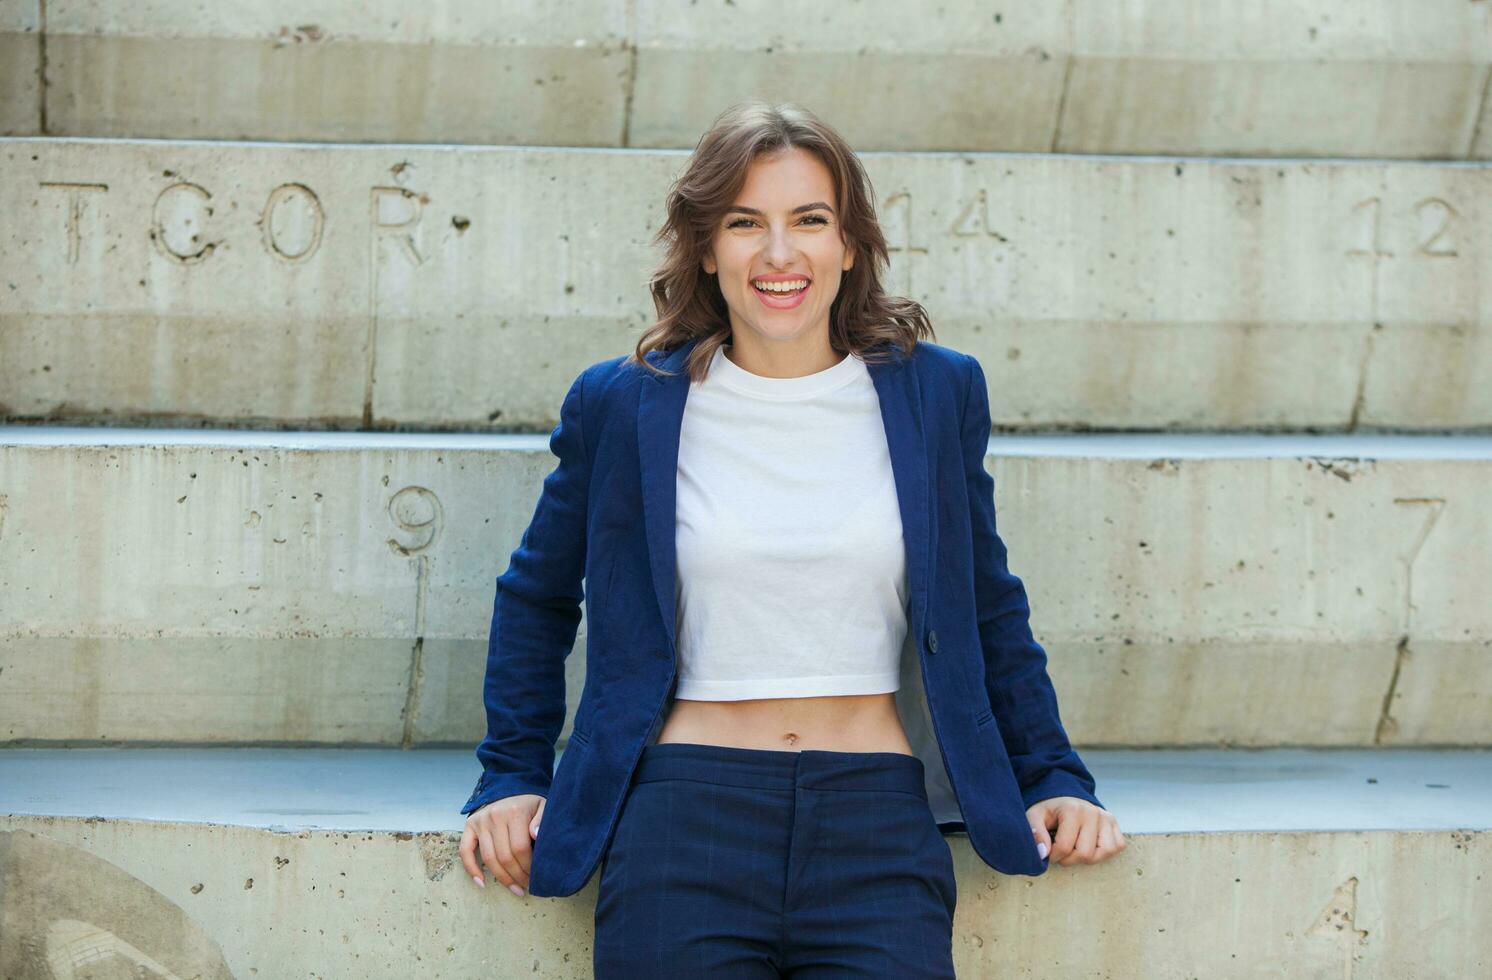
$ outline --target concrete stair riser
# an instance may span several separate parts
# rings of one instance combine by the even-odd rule
[[[1468,926],[1492,916],[1484,883],[1489,833],[1385,831],[1326,833],[1196,833],[1134,837],[1120,858],[1095,867],[1053,867],[1039,880],[1002,876],[982,864],[964,837],[950,837],[960,889],[954,932],[955,962],[960,976],[1288,978],[1338,977],[1415,979],[1482,976],[1489,964],[1486,934]],[[150,935],[185,916],[219,946],[167,961],[183,976],[220,956],[235,976],[451,977],[533,975],[556,978],[589,978],[596,878],[568,900],[519,899],[492,882],[479,892],[458,864],[458,833],[307,831],[292,833],[204,824],[0,816],[0,838],[41,837],[9,844],[67,854],[59,868],[88,883],[98,917],[127,901],[133,930]],[[31,887],[12,888],[17,917],[49,906],[48,882],[33,878]]]
[[[690,147],[722,107],[745,96],[800,101],[831,120],[857,148],[1438,158],[1487,157],[1492,146],[1484,84],[1492,58],[1486,4],[1457,0],[1355,2],[1348,17],[1333,0],[1209,4],[1186,0],[1081,0],[1013,5],[997,12],[973,1],[933,6],[874,0],[819,14],[782,1],[726,4],[604,2],[565,6],[561,15],[531,3],[431,4],[415,9],[392,1],[305,3],[284,0],[221,8],[174,0],[147,5],[29,3],[0,10],[1,43],[13,50],[3,133],[97,136]],[[44,98],[35,79],[44,60],[47,83]]]
[[[496,575],[505,568],[553,462],[545,437],[364,435],[339,448],[336,436],[296,435],[302,447],[272,445],[268,434],[219,433],[241,445],[175,445],[166,433],[136,433],[144,445],[30,445],[49,431],[17,427],[0,440],[0,714],[3,740],[464,744],[483,732],[480,692]],[[1048,652],[1069,733],[1076,743],[1104,745],[1483,745],[1492,743],[1492,690],[1486,670],[1492,622],[1484,584],[1492,575],[1492,536],[1481,501],[1492,474],[1492,442],[1465,458],[1351,458],[1289,454],[1275,458],[1106,456],[1091,447],[1062,456],[1055,437],[1014,455],[995,438],[986,465],[994,475],[1002,535],[1031,600],[1033,630]],[[571,719],[584,684],[584,621],[567,673]],[[123,436],[97,429],[96,443]]]
[[[663,189],[684,161],[684,154],[541,149],[358,147],[0,139],[0,211],[13,216],[0,243],[0,418],[42,421],[537,431],[583,365],[629,348],[654,311],[646,288]],[[1492,303],[1483,272],[1492,253],[1492,169],[1454,164],[1231,162],[990,155],[867,154],[892,255],[886,288],[927,303],[940,341],[979,356],[989,378],[993,419],[998,428],[1343,430],[1380,428],[1492,430]]]

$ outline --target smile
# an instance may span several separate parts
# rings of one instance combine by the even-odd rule
[[[771,283],[753,282],[752,286],[762,303],[770,309],[791,309],[800,304],[811,286],[811,280],[805,278]]]

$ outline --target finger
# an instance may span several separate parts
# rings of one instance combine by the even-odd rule
[[[1117,820],[1111,818],[1108,822],[1115,853],[1122,852],[1127,846],[1127,839],[1120,826]]]
[[[515,881],[526,890],[529,885],[529,872],[531,864],[531,838],[528,828],[528,822],[522,815],[514,814],[507,823],[510,849],[519,868],[519,872],[515,876]]]
[[[541,798],[530,826],[531,835],[536,838],[539,831],[540,824],[542,820],[545,804],[548,800]]]
[[[1070,862],[1081,861],[1087,863],[1093,863],[1099,824],[1098,814],[1088,810],[1083,810],[1077,821],[1078,825],[1078,831],[1073,850],[1069,858]]]
[[[499,856],[490,820],[479,821],[477,833],[482,860],[495,880],[505,887],[510,888],[514,883],[512,877]],[[501,839],[506,847],[506,834]]]
[[[1074,808],[1063,804],[1058,810],[1057,816],[1059,821],[1056,834],[1053,839],[1051,859],[1065,865],[1074,848],[1081,822],[1075,815]]]
[[[514,853],[513,846],[514,835],[512,829],[514,822],[521,822],[510,812],[494,815],[494,824],[491,835],[497,859],[504,871],[506,879],[503,884],[511,890],[520,889],[526,890],[527,874]]]
[[[1119,850],[1114,840],[1116,829],[1111,821],[1101,819],[1097,836],[1097,843],[1095,851],[1095,860],[1099,860]]]
[[[476,835],[469,823],[464,830],[459,849],[461,862],[468,874],[477,884],[485,886],[481,869],[476,859]]]
[[[1039,853],[1044,846],[1044,857],[1050,854],[1052,844],[1052,840],[1045,821],[1046,811],[1037,814],[1038,819],[1031,826],[1033,837],[1038,847]]]

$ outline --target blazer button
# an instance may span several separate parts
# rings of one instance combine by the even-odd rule
[[[927,648],[930,653],[936,653],[938,649],[938,640],[936,630],[929,630],[927,637]]]

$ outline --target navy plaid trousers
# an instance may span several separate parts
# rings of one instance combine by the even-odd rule
[[[751,978],[879,977],[954,978],[951,947],[956,888],[951,850],[939,830],[925,792],[923,763],[915,756],[892,752],[779,751],[679,742],[645,745],[602,864],[595,916],[594,974],[597,978],[676,977]]]

